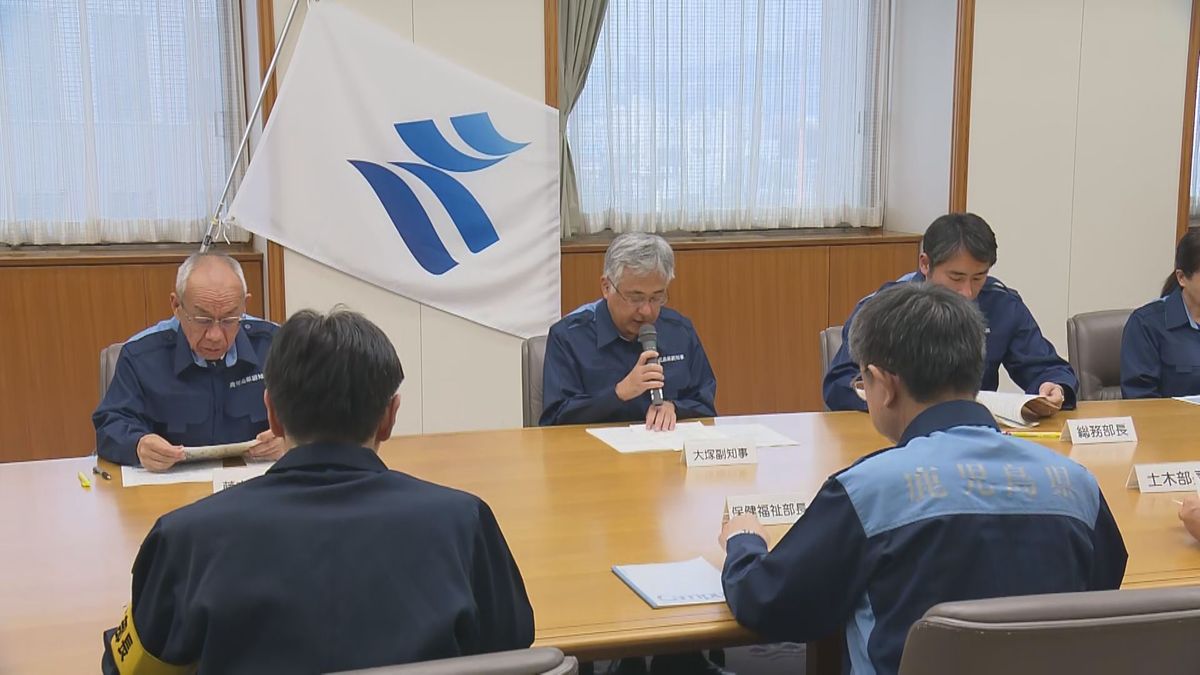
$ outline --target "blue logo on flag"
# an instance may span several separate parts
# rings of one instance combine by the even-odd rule
[[[487,157],[479,158],[462,153],[450,144],[431,120],[396,123],[395,128],[403,141],[425,164],[398,162],[389,163],[413,175],[430,189],[442,204],[471,252],[477,254],[500,240],[489,217],[477,200],[464,185],[447,172],[462,173],[478,171],[492,166],[529,144],[511,142],[498,133],[487,112],[450,117],[450,123],[465,144]],[[370,184],[405,244],[422,268],[434,275],[441,275],[458,265],[436,233],[429,215],[405,180],[384,165],[359,160],[348,160]]]

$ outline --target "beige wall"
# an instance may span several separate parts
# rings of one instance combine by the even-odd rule
[[[405,369],[401,410],[395,429],[397,433],[422,433],[521,426],[520,340],[382,290],[290,251],[285,251],[285,288],[288,313],[307,307],[326,309],[339,302],[361,311],[384,328],[396,346]],[[537,0],[321,0],[345,4],[393,28],[421,46],[539,101],[544,98],[543,3]],[[296,21],[281,58],[280,71],[284,76],[294,42],[302,23],[306,3],[302,0]],[[275,0],[275,27],[280,32],[292,0]]]
[[[1000,248],[995,274],[1021,293],[1043,329],[1065,358],[1065,319],[1075,313],[1100,309],[1139,306],[1153,297],[1170,267],[1173,250],[1190,6],[1189,0],[976,0],[967,207],[985,217],[997,232]]]

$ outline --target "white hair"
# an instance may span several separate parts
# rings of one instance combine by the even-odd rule
[[[182,299],[192,272],[201,259],[216,259],[225,263],[235,273],[241,284],[243,295],[247,293],[248,289],[243,270],[239,262],[229,255],[215,252],[201,252],[192,254],[178,267],[175,286],[175,291],[178,298]]]
[[[674,254],[669,244],[659,235],[647,233],[634,232],[619,235],[611,243],[606,252],[604,262],[604,274],[614,286],[618,284],[626,270],[638,277],[656,273],[660,274],[669,283],[674,277]]]

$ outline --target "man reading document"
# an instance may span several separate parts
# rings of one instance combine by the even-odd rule
[[[241,266],[234,258],[216,252],[191,255],[178,269],[175,291],[169,296],[174,316],[131,337],[122,348],[111,385],[93,415],[98,456],[123,465],[140,465],[152,471],[164,471],[185,459],[184,446],[210,446],[255,441],[245,453],[253,459],[276,459],[285,451],[282,442],[269,430],[263,398],[263,367],[277,325],[244,313],[249,295]]]

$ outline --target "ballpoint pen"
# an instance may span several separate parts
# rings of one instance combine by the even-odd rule
[[[92,470],[92,474],[101,476],[105,480],[111,480],[111,475],[106,471],[101,469],[97,466],[94,466]]]

